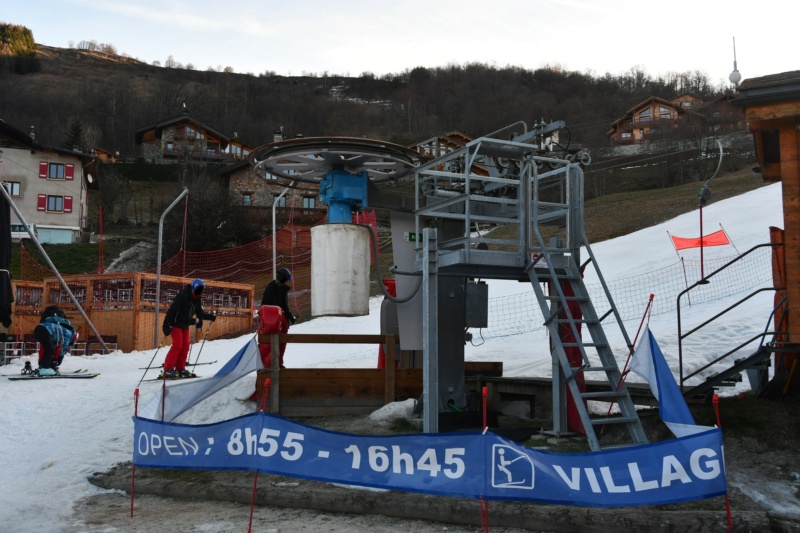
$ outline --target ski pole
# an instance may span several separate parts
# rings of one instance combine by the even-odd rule
[[[137,387],[139,387],[145,376],[147,372],[150,368],[158,352],[164,344],[166,340],[167,336],[165,336],[163,340],[162,340],[150,361],[147,366],[140,381],[137,385]]]
[[[193,348],[193,346],[196,340],[197,329],[197,325],[195,322],[195,324],[191,339],[189,343],[189,350],[187,356],[187,360],[186,358],[187,364],[191,361],[191,355]]]
[[[191,366],[193,371],[197,364],[198,364],[200,355],[204,346],[207,336],[214,322],[212,321],[208,328],[206,330],[203,336],[203,339],[201,343],[201,346],[198,352],[197,357],[195,361]]]

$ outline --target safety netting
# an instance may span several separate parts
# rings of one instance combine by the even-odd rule
[[[311,227],[288,224],[275,233],[274,243],[271,235],[246,245],[207,252],[181,251],[161,265],[161,275],[251,284],[255,287],[254,304],[259,302],[266,284],[273,279],[273,269],[288,267],[294,276],[290,304],[300,316],[310,317],[311,287]],[[641,318],[651,293],[655,295],[651,314],[676,312],[678,295],[701,278],[701,261],[682,258],[674,263],[659,269],[622,279],[607,280],[607,285],[621,318],[627,320]],[[714,276],[711,283],[695,287],[681,302],[681,306],[690,306],[716,300],[757,288],[772,286],[771,247],[756,250]],[[489,298],[488,327],[481,331],[482,338],[506,337],[544,328],[544,319],[533,291],[522,283],[518,294]],[[24,280],[37,281],[54,275],[50,269],[36,262],[24,249],[21,255],[21,271]],[[586,287],[599,315],[611,308],[601,284],[587,282]],[[705,260],[702,265],[706,276],[732,260],[732,257]],[[354,222],[369,224],[375,231],[381,247],[386,237],[380,237],[374,213],[361,214]],[[146,272],[155,272],[155,267]]]
[[[160,275],[184,278],[200,278],[207,281],[253,284],[255,303],[259,302],[266,286],[274,277],[274,272],[283,267],[288,268],[292,273],[292,290],[289,294],[291,306],[299,316],[310,316],[311,306],[311,231],[312,226],[302,226],[289,223],[274,233],[245,245],[210,251],[194,252],[182,248],[177,254],[161,263]],[[38,262],[21,246],[20,263],[21,279],[27,281],[41,281],[54,276],[54,271]],[[379,231],[375,211],[364,211],[353,214],[353,223],[369,225],[377,236]],[[155,266],[142,272],[155,273],[159,269]],[[323,218],[317,225],[327,221]]]
[[[655,270],[630,277],[605,281],[622,320],[631,320],[641,318],[646,308],[650,295],[654,294],[651,315],[677,312],[678,295],[686,289],[701,279],[701,261],[681,259],[672,264]],[[681,307],[701,304],[759,288],[772,286],[772,248],[764,247],[754,251],[714,276],[710,283],[696,286],[692,291],[681,299]],[[483,338],[505,337],[544,328],[544,318],[533,291],[521,284],[520,293],[489,299],[488,326],[482,333]],[[602,315],[611,307],[601,283],[586,283],[586,287],[598,315]],[[732,260],[735,256],[702,261],[703,273],[707,276]]]

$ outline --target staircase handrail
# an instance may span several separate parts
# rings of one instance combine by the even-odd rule
[[[601,272],[594,254],[590,245],[584,228],[582,228],[581,233],[583,247],[589,256],[589,260],[586,261],[578,268],[582,271],[588,263],[592,263],[597,277],[600,283],[607,301],[611,305],[610,309],[613,313],[618,326],[623,336],[626,345],[631,351],[632,344],[623,321],[606,282],[604,277]]]
[[[685,381],[694,376],[699,372],[727,357],[739,350],[759,337],[763,338],[771,333],[767,331],[755,336],[733,350],[709,363],[701,369],[685,376],[683,370],[683,340],[689,336],[748,300],[760,292],[785,290],[785,287],[764,287],[752,292],[717,314],[693,328],[685,334],[682,333],[681,308],[681,298],[697,286],[709,284],[709,279],[741,260],[758,249],[766,247],[776,248],[783,245],[783,243],[766,243],[755,246],[731,260],[701,279],[691,285],[678,294],[676,301],[678,336],[679,382],[681,392],[683,392]],[[770,317],[774,315],[775,311],[784,301],[772,310]],[[774,338],[779,332],[771,332]]]

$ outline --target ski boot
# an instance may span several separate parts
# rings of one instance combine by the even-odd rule
[[[181,371],[180,370],[179,375],[181,379],[186,378],[197,378],[196,374],[188,370],[185,369]]]
[[[180,375],[178,371],[173,369],[165,372],[162,370],[157,379],[162,380],[164,379],[169,380],[179,379]]]

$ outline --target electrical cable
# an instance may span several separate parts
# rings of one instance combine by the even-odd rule
[[[408,302],[416,295],[420,288],[422,283],[422,276],[418,274],[418,279],[416,285],[408,297],[402,298],[395,297],[388,293],[387,289],[382,282],[382,278],[380,268],[380,264],[378,260],[377,238],[375,234],[375,231],[370,224],[364,224],[370,233],[373,250],[373,255],[375,258],[375,268],[379,286],[386,299],[398,304]],[[402,275],[417,275],[413,273],[400,273]],[[397,272],[393,271],[393,273],[399,273]]]

